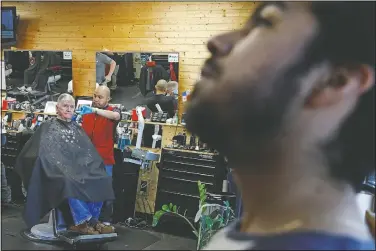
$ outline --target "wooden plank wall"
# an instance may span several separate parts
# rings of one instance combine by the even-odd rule
[[[95,52],[106,48],[113,51],[154,52],[180,52],[179,91],[191,89],[197,79],[201,65],[208,55],[206,44],[207,40],[212,36],[222,32],[229,31],[242,26],[255,6],[256,2],[73,2],[1,2],[2,6],[16,6],[20,19],[18,49],[73,50],[73,69],[74,91],[75,96],[91,96],[95,87]]]

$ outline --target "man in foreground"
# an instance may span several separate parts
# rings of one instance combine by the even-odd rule
[[[121,110],[115,107],[109,106],[110,96],[110,89],[106,86],[99,86],[95,91],[93,97],[93,107],[84,106],[81,112],[83,116],[82,127],[91,140],[104,162],[107,173],[112,178],[112,170],[115,163],[114,154],[114,134],[117,123],[121,118]],[[110,224],[113,210],[111,201],[107,201],[104,205],[101,217],[105,224]]]
[[[104,201],[115,199],[112,187],[112,179],[106,175],[103,161],[80,126],[72,118],[75,106],[75,99],[70,94],[61,94],[58,99],[56,108],[57,118],[44,122],[40,126],[23,148],[17,159],[16,168],[27,190],[27,197],[25,215],[25,220],[28,228],[38,224],[41,218],[54,208],[60,208],[67,204],[73,223],[69,229],[82,234],[99,234],[112,233],[114,229],[99,222],[98,218]]]
[[[186,116],[187,128],[227,157],[243,199],[243,215],[240,221],[219,232],[205,249],[285,249],[327,249],[355,250],[374,249],[375,245],[356,202],[356,193],[359,189],[365,176],[373,171],[375,150],[374,139],[374,87],[375,47],[374,2],[269,2],[260,6],[242,29],[212,38],[207,46],[213,56],[205,62],[202,72],[202,78],[196,85]]]

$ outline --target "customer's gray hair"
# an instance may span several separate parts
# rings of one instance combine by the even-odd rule
[[[70,94],[64,93],[62,94],[58,97],[57,103],[59,104],[65,101],[71,101],[75,102],[75,99]]]

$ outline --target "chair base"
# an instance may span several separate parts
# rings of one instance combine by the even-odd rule
[[[62,240],[59,239],[54,236],[52,231],[52,236],[49,230],[50,229],[44,226],[38,227],[37,226],[43,225],[48,225],[46,224],[40,224],[35,226],[31,229],[25,229],[21,231],[21,236],[30,241],[38,243],[51,244],[62,243]],[[46,230],[48,231],[43,231],[41,230]]]

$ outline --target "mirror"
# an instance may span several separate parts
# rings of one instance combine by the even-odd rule
[[[29,108],[28,110],[44,110],[45,106],[48,101],[56,101],[59,95],[68,91],[68,85],[72,80],[72,53],[69,51],[59,51],[9,50],[4,50],[4,59],[5,79],[7,99],[14,99],[16,104],[24,104],[18,105],[16,110],[24,110],[25,106]],[[8,107],[8,109],[13,108],[17,107]],[[30,105],[29,106],[25,105],[25,103]]]
[[[107,85],[111,91],[111,104],[122,104],[128,111],[139,105],[143,105],[147,107],[147,118],[150,118],[150,112],[157,113],[158,111],[154,104],[159,104],[163,112],[167,113],[169,118],[172,118],[177,111],[178,97],[179,67],[179,54],[177,53],[127,52],[118,52],[102,51],[96,53],[96,81],[97,85]]]

